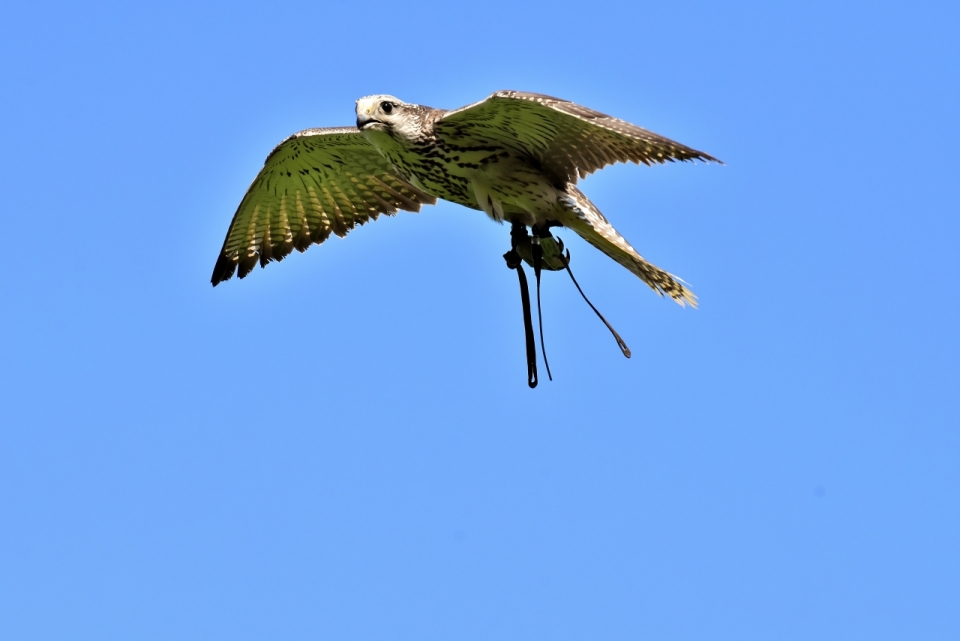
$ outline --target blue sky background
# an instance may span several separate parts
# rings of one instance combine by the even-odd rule
[[[954,3],[705,2],[454,3],[359,3],[88,4],[6,3],[0,10],[0,214],[6,231],[0,305],[0,639],[960,639],[960,341],[958,192],[960,23]],[[634,350],[628,362],[562,273],[544,276],[545,332],[555,380],[527,389],[516,276],[502,264],[509,232],[479,213],[448,204],[387,218],[212,290],[208,279],[234,209],[272,146],[299,128],[352,124],[355,98],[380,92],[436,107],[454,108],[506,87],[573,99],[718,156],[727,166],[610,167],[580,185],[643,255],[693,284],[702,308],[682,310],[568,232],[577,278]]]

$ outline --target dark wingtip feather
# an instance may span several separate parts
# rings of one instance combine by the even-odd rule
[[[238,277],[241,279],[245,278],[259,262],[259,254],[255,253],[253,255],[239,261]]]
[[[682,158],[682,160],[699,161],[706,163],[713,162],[722,165],[726,165],[723,161],[708,154],[702,151],[692,150],[693,152],[689,158]]]
[[[231,278],[236,268],[236,262],[221,254],[218,258],[211,277],[211,282],[214,287],[223,281]]]

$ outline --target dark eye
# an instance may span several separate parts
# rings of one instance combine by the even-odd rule
[[[395,107],[394,103],[388,102],[382,102],[380,106],[382,112],[387,115],[391,114]]]

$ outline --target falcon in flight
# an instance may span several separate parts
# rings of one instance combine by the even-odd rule
[[[719,161],[708,155],[626,122],[565,100],[538,94],[507,90],[496,92],[480,102],[449,111],[404,102],[387,94],[360,98],[356,104],[356,127],[306,129],[287,138],[268,155],[264,166],[247,191],[234,216],[212,274],[214,286],[238,272],[241,279],[254,268],[326,240],[332,233],[344,237],[354,226],[401,209],[414,212],[440,198],[482,211],[497,222],[509,221],[515,228],[531,227],[536,238],[553,226],[568,227],[640,278],[646,285],[684,305],[696,306],[696,297],[679,279],[645,260],[616,230],[576,186],[576,180],[617,161],[650,164],[678,161]]]

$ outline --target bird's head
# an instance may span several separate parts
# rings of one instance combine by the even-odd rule
[[[389,95],[374,95],[358,99],[356,103],[357,126],[368,140],[375,143],[375,139],[385,134],[398,141],[413,141],[421,136],[421,119],[423,108],[418,105],[409,104]]]

